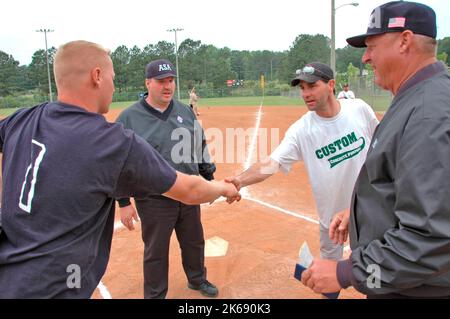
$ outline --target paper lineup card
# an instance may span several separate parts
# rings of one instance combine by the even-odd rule
[[[304,270],[305,270],[312,264],[313,260],[313,256],[311,252],[307,243],[308,242],[304,242],[301,247],[299,251],[299,258],[295,268],[294,275],[294,276],[297,280],[301,280],[301,276]],[[328,293],[323,293],[323,295],[330,299],[337,299],[339,295],[339,290],[338,292]]]

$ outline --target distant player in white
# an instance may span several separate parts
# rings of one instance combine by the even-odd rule
[[[355,99],[355,95],[353,91],[349,90],[349,85],[347,84],[345,84],[342,91],[338,94],[337,99]]]
[[[238,189],[264,180],[276,173],[279,168],[287,174],[294,162],[303,161],[307,170],[315,199],[320,223],[320,243],[321,257],[326,259],[339,260],[343,257],[343,245],[335,244],[330,240],[328,232],[330,223],[335,214],[349,208],[353,188],[361,167],[365,160],[373,132],[378,124],[378,120],[370,106],[360,99],[337,100],[333,92],[335,85],[333,72],[329,66],[321,63],[310,63],[299,72],[296,78],[292,80],[291,85],[295,86],[300,85],[302,96],[307,106],[309,111],[291,126],[286,133],[284,139],[271,155],[267,163],[256,163],[238,176],[227,178],[226,181],[233,183]]]

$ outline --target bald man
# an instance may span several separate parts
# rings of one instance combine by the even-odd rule
[[[232,197],[238,194],[234,186],[223,182],[209,182],[198,176],[189,176],[176,171],[145,141],[119,124],[108,123],[100,113],[107,113],[114,90],[114,71],[109,51],[97,44],[84,41],[74,41],[59,47],[54,60],[54,71],[58,93],[58,101],[23,109],[0,121],[0,149],[3,154],[3,186],[0,245],[0,298],[89,298],[105,272],[110,252],[114,221],[115,197],[144,197],[154,194],[160,194],[187,204],[198,204],[212,201],[221,196]]]

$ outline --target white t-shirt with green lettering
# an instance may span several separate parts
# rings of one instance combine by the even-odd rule
[[[374,130],[379,123],[371,107],[361,99],[350,99],[348,100],[339,100],[341,107],[339,114],[332,118],[324,118],[319,116],[314,112],[309,111],[291,126],[287,131],[283,140],[270,156],[274,160],[279,163],[282,171],[287,173],[295,161],[304,161],[312,188],[320,221],[323,227],[328,228],[334,214],[345,209],[349,208],[353,189],[361,167],[365,160]]]

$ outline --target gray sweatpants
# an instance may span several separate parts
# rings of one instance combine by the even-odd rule
[[[328,233],[329,229],[320,224],[320,246],[321,258],[324,259],[336,260],[337,261],[342,259],[343,255],[343,245],[338,244],[334,244],[330,238]]]

